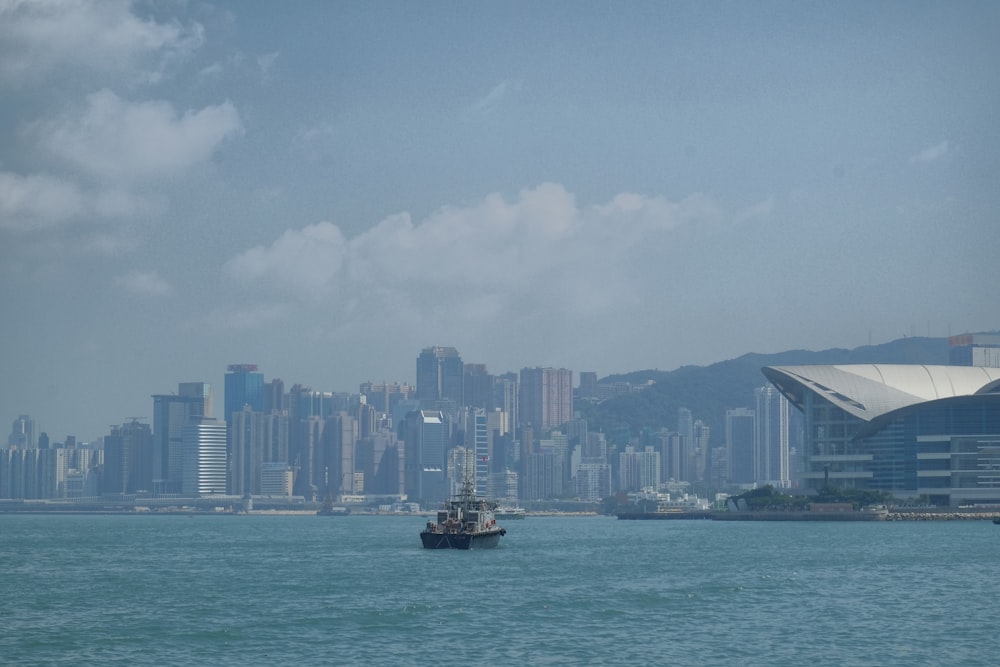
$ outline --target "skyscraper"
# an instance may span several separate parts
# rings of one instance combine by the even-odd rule
[[[264,412],[264,375],[258,371],[257,366],[253,364],[235,364],[228,366],[225,377],[224,412],[223,418],[227,422],[232,419],[232,413],[242,411],[245,405],[249,405],[254,412]]]
[[[441,411],[429,410],[418,410],[407,414],[404,425],[405,461],[405,483],[407,495],[425,502],[442,500],[445,494],[444,477],[445,454],[449,440],[449,425]]]
[[[183,430],[183,472],[182,491],[185,495],[200,496],[225,494],[227,490],[227,458],[226,423],[207,417],[195,417],[190,420]]]
[[[106,494],[132,494],[142,491],[151,491],[153,474],[153,439],[150,426],[133,420],[120,426],[113,426],[109,435],[104,437],[104,471],[102,492]]]
[[[203,382],[187,382],[178,384],[178,394],[153,395],[152,489],[153,494],[181,494],[183,472],[183,430],[191,418],[213,417],[213,406],[211,386]]]
[[[572,371],[566,369],[544,368],[524,368],[520,371],[519,394],[519,413],[521,425],[530,424],[538,431],[547,431],[560,427],[573,417]]]
[[[755,471],[755,481],[762,484],[770,484],[780,488],[790,487],[789,464],[789,403],[774,386],[768,385],[755,389],[756,409],[756,434],[754,467]]]
[[[416,398],[426,406],[433,406],[435,401],[452,401],[460,407],[464,399],[464,365],[456,348],[435,346],[423,349],[416,361]]]

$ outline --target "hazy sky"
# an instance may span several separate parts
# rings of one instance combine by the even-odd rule
[[[994,2],[324,2],[100,2],[0,0],[0,435],[19,414],[28,413],[58,442],[69,433],[90,441],[130,417],[152,418],[151,394],[173,392],[182,381],[211,381],[220,418],[225,365],[256,362],[266,376],[323,390],[356,391],[362,380],[415,382],[415,356],[427,345],[447,345],[495,373],[542,365],[608,373],[712,363],[751,352],[855,346],[911,335],[943,335],[1000,328],[1000,3]]]

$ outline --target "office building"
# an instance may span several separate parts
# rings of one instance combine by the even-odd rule
[[[183,429],[192,418],[213,417],[213,405],[211,385],[203,382],[179,383],[177,394],[163,394],[153,395],[153,419],[152,472],[151,491],[156,495],[181,493],[183,470]]]
[[[190,496],[223,495],[227,493],[227,469],[226,423],[209,417],[196,417],[189,420],[183,431],[183,465],[182,494]]]
[[[789,403],[773,386],[764,386],[755,389],[756,438],[754,452],[754,480],[760,485],[771,485],[778,488],[786,488],[790,487],[789,462]]]
[[[102,481],[102,494],[109,495],[148,493],[152,490],[153,474],[153,436],[149,425],[133,420],[120,426],[112,426],[110,434],[104,437],[104,473]]]
[[[522,368],[518,385],[519,403],[518,409],[521,426],[529,424],[539,433],[560,427],[573,418],[573,392],[572,371],[566,369],[544,368]]]
[[[435,346],[423,349],[416,360],[416,398],[426,407],[434,407],[437,401],[449,401],[459,408],[464,400],[464,365],[456,348]]]

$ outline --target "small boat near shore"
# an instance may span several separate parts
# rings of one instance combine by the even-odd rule
[[[463,484],[462,491],[444,504],[441,510],[437,512],[436,520],[428,521],[425,527],[420,533],[422,545],[425,549],[459,549],[463,550],[493,548],[499,546],[500,538],[506,534],[506,530],[496,523],[495,510],[498,504],[476,496],[471,480],[466,480]]]

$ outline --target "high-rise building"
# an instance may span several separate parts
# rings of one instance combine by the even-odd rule
[[[404,447],[402,442],[398,440],[395,433],[385,428],[358,440],[356,451],[356,467],[364,476],[364,493],[374,495],[401,496],[405,493],[404,483]]]
[[[353,477],[355,470],[355,447],[357,439],[357,421],[344,411],[327,418],[320,447],[316,452],[316,459],[313,466],[314,485],[323,492],[324,496],[336,496],[354,493]]]
[[[264,377],[255,364],[235,364],[228,366],[225,377],[224,398],[224,418],[227,422],[232,419],[232,414],[243,410],[244,406],[249,405],[254,412],[264,412]]]
[[[479,363],[464,363],[464,378],[463,383],[464,397],[461,405],[491,410],[495,405],[495,395],[494,386],[496,378],[487,372],[486,365]]]
[[[279,464],[288,467],[289,421],[287,415],[276,412],[265,413],[252,411],[248,405],[241,411],[234,413],[232,422],[229,427],[231,442],[228,473],[229,477],[228,489],[230,494],[242,496],[263,494],[262,485],[262,472],[264,464]]]
[[[531,424],[537,431],[547,431],[560,427],[573,417],[572,371],[566,369],[544,368],[524,368],[520,371],[519,394],[519,415],[521,425]]]
[[[775,387],[769,385],[755,389],[756,409],[756,435],[754,468],[756,481],[760,484],[767,484],[780,488],[790,487],[789,464],[789,403]]]
[[[754,410],[747,408],[726,409],[725,418],[726,440],[726,448],[728,463],[728,482],[735,484],[751,484],[754,480],[754,450],[756,427],[756,419]]]
[[[36,426],[34,421],[27,415],[22,414],[12,423],[11,432],[8,438],[8,447],[29,448],[34,448],[36,445]]]
[[[464,365],[456,348],[435,346],[423,349],[416,360],[416,397],[424,406],[432,407],[438,401],[451,401],[460,407],[464,399]]]
[[[153,438],[150,426],[133,420],[119,426],[112,426],[110,435],[104,437],[104,473],[101,492],[108,495],[132,494],[151,491],[153,478]]]
[[[199,382],[179,383],[177,394],[153,395],[153,430],[151,491],[155,494],[181,494],[183,472],[183,430],[191,418],[213,417],[213,406],[211,386],[207,383]]]
[[[483,409],[469,407],[462,411],[460,417],[465,440],[465,446],[475,457],[473,469],[475,491],[482,495],[492,495],[489,485],[490,463],[492,456],[488,426],[487,412]],[[461,484],[463,480],[454,480]]]
[[[227,493],[227,439],[226,422],[207,417],[193,417],[183,429],[183,470],[182,491],[183,495],[198,496],[222,495]]]
[[[405,476],[406,494],[425,503],[442,501],[445,496],[444,476],[445,456],[450,437],[450,427],[442,411],[419,410],[409,413],[406,417],[403,430],[405,446]]]
[[[660,454],[652,447],[647,447],[642,451],[637,451],[633,446],[627,446],[624,452],[619,453],[619,491],[640,491],[647,488],[658,489],[660,482]]]

